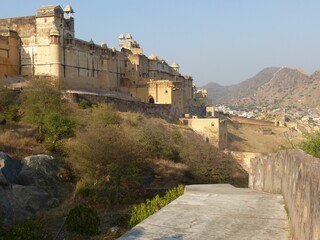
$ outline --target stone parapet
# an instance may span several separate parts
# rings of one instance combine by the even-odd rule
[[[272,193],[282,194],[284,198],[293,229],[293,238],[298,240],[305,239],[316,240],[320,239],[319,229],[320,231],[320,159],[311,156],[298,149],[282,151],[262,157],[251,159],[251,167],[249,173],[249,187],[256,190]]]

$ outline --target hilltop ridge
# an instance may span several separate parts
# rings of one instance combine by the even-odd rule
[[[306,74],[303,70],[284,67],[270,67],[264,69],[251,78],[240,83],[228,86],[224,86],[214,83],[209,83],[202,87],[208,90],[207,91],[209,96],[215,104],[243,105],[247,106],[251,105],[262,106],[285,107],[292,106],[303,106],[314,107],[320,103],[320,97],[319,93],[320,89],[320,72],[318,71],[310,75]]]

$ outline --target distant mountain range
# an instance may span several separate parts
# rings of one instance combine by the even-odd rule
[[[243,106],[248,106],[252,105],[259,106],[280,107],[297,106],[301,107],[305,106],[310,107],[320,106],[320,70],[310,75],[309,75],[300,70],[284,67],[280,68],[276,67],[271,67],[264,69],[251,78],[238,84],[227,86],[222,86],[216,83],[209,83],[201,88],[207,89],[208,95],[212,100],[214,104],[223,104]]]

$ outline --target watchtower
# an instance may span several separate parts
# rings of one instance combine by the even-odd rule
[[[74,13],[75,13],[71,5],[69,3],[64,9],[64,25],[65,35],[69,37],[70,39],[70,36],[74,37]]]
[[[124,34],[121,33],[119,37],[119,44],[120,52],[122,48],[126,49],[131,50],[132,53],[137,54],[141,54],[143,53],[142,49],[141,49],[139,44],[135,41],[130,33],[128,33],[124,38]]]

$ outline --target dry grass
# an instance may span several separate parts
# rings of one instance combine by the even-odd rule
[[[9,124],[0,127],[0,150],[6,153],[12,157],[19,159],[21,159],[27,156],[41,153],[45,152],[43,146],[36,141],[32,136],[26,136],[31,134],[31,130],[21,126],[17,125],[13,126]]]
[[[152,182],[149,187],[150,188],[158,188],[169,189],[177,186],[177,185],[182,183],[185,184],[191,183],[192,179],[193,180],[188,166],[182,163],[175,163],[169,160],[166,160],[162,159],[160,160],[152,160],[151,163],[153,166],[154,174],[154,178]]]
[[[228,150],[234,151],[249,152],[264,153],[268,153],[275,152],[279,150],[281,146],[288,148],[292,147],[292,143],[291,143],[286,135],[290,133],[289,128],[283,127],[268,126],[264,126],[263,120],[261,125],[244,123],[240,124],[237,122],[233,121],[229,123],[228,127],[229,141],[229,145]],[[268,135],[264,135],[260,130],[265,128],[272,129],[273,134]],[[299,136],[298,132],[294,132],[292,137],[299,140]]]
[[[149,188],[168,188],[173,187],[181,183],[189,184],[196,183],[229,183],[243,187],[247,186],[247,175],[242,168],[232,156],[224,153],[214,147],[208,143],[204,142],[202,137],[189,128],[183,125],[171,124],[162,119],[156,118],[147,118],[141,114],[125,113],[120,113],[123,120],[121,124],[125,124],[129,127],[142,128],[148,127],[148,133],[156,138],[165,133],[165,147],[172,147],[178,151],[178,156],[177,161],[167,158],[163,155],[153,159],[151,164],[154,171],[154,179]]]

